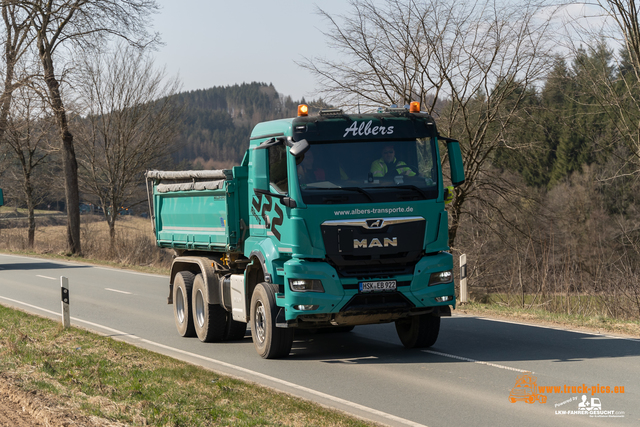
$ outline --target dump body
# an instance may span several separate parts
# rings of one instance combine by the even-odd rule
[[[431,345],[437,337],[440,315],[448,315],[455,304],[452,255],[448,253],[448,229],[444,195],[449,191],[443,182],[438,136],[434,120],[426,114],[396,111],[365,115],[346,115],[334,112],[318,116],[280,120],[257,125],[251,135],[250,145],[241,165],[222,171],[147,172],[151,189],[152,216],[158,245],[179,252],[171,272],[171,303],[177,278],[185,298],[189,298],[190,279],[195,289],[203,288],[204,302],[226,310],[228,322],[268,321],[261,314],[273,311],[273,328],[281,329],[360,325],[395,321],[402,342],[409,347]],[[464,181],[458,142],[445,138],[455,186]],[[425,328],[435,329],[435,336],[423,333],[417,344],[412,337]],[[256,346],[263,357],[283,356],[266,348],[265,354]],[[260,300],[273,292],[273,302]],[[195,304],[185,300],[179,304]]]
[[[194,171],[172,172],[151,171],[147,173],[148,179],[154,179],[156,183],[153,188],[154,226],[158,246],[182,250],[196,250],[218,252],[227,252],[236,247],[238,235],[237,230],[238,226],[239,204],[237,194],[234,190],[237,186],[237,181],[233,176],[231,171]]]

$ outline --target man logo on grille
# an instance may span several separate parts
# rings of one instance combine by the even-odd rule
[[[382,228],[384,224],[384,220],[382,219],[368,219],[370,220],[366,220],[366,224],[365,228],[370,229],[378,229]]]

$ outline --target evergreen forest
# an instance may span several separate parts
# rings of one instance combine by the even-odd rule
[[[176,102],[182,109],[182,127],[173,156],[175,163],[185,167],[214,169],[225,168],[239,164],[249,144],[249,137],[252,129],[258,122],[296,116],[298,104],[307,102],[305,100],[295,101],[290,97],[279,94],[273,85],[253,82],[224,87],[217,87],[180,93],[176,95]],[[310,106],[322,106],[322,101],[312,101]]]

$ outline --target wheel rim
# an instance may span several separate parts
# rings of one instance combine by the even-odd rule
[[[200,290],[197,290],[195,298],[195,309],[196,319],[199,327],[203,327],[205,320],[205,312],[204,301],[202,293]]]
[[[184,308],[185,310],[184,301],[184,297],[181,286],[177,288],[176,297],[176,312],[178,320],[181,324],[184,323],[185,317]]]
[[[265,341],[266,329],[266,318],[265,309],[261,301],[258,300],[255,313],[255,321],[254,321],[256,337],[259,343],[263,343]]]

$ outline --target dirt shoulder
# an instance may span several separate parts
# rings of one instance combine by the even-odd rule
[[[89,427],[124,427],[124,424],[112,422],[103,418],[79,416],[73,410],[63,406],[49,397],[37,392],[25,392],[16,385],[12,379],[4,375],[0,375],[0,427],[72,427],[76,426]]]

